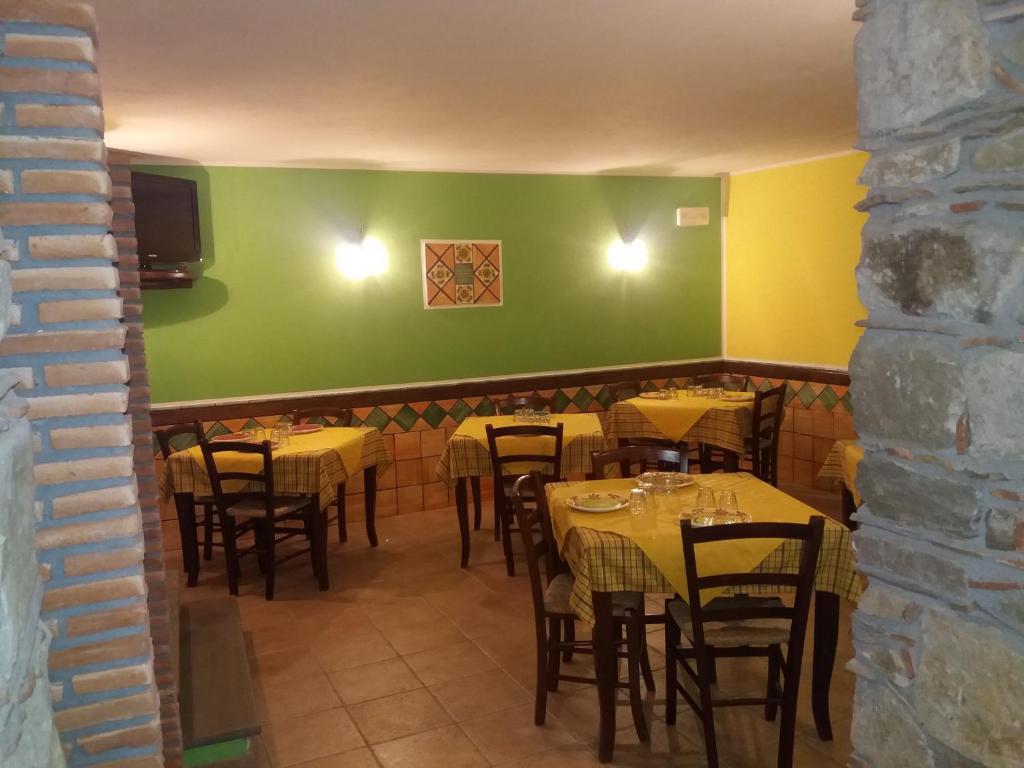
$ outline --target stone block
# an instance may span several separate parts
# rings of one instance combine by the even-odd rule
[[[101,98],[99,78],[95,72],[87,71],[71,71],[67,70],[3,67],[0,71],[0,91],[14,93],[23,92],[82,96],[99,102]]]
[[[934,768],[935,764],[925,736],[908,704],[886,685],[860,679],[857,684],[855,709],[852,726],[852,743],[857,755],[873,768]]]
[[[130,446],[133,442],[130,429],[127,423],[116,425],[50,429],[50,444],[52,448],[59,450],[68,450],[86,448]]]
[[[85,225],[109,227],[112,219],[111,208],[105,203],[61,202],[0,202],[0,226],[5,227],[11,226],[18,227],[66,225]]]
[[[79,267],[35,268],[17,270],[11,275],[14,292],[73,290],[116,290],[119,284],[119,275],[117,269],[112,267]]]
[[[862,596],[857,605],[857,615],[872,617],[894,622],[914,621],[919,617],[922,610],[917,596],[878,582],[872,582]]]
[[[872,188],[883,187],[898,187],[916,185],[933,179],[948,176],[959,167],[961,145],[959,140],[949,140],[943,142],[885,153],[877,152],[870,157],[859,179],[859,183]]]
[[[859,566],[870,576],[884,574],[885,580],[897,583],[909,589],[936,596],[952,602],[966,603],[969,593],[969,576],[964,564],[948,552],[930,547],[926,544],[911,544],[909,540],[888,538],[862,528],[855,536]]]
[[[141,542],[132,546],[64,556],[64,573],[69,577],[78,577],[108,571],[115,571],[142,565],[143,557],[143,546]]]
[[[49,159],[101,163],[105,163],[105,153],[103,141],[99,139],[77,139],[25,136],[2,136],[0,140],[0,157],[16,159]],[[5,73],[12,70],[4,69]]]
[[[1024,741],[1021,737],[1020,713],[1024,711],[1024,650],[996,627],[976,623],[944,611],[930,609],[924,613],[922,634],[923,642],[915,694],[918,716],[926,731],[934,738],[966,757],[990,768],[1017,768],[1024,763]]]
[[[965,538],[975,536],[980,526],[984,511],[981,507],[978,492],[970,480],[956,475],[934,476],[923,465],[913,469],[897,463],[888,455],[878,452],[868,452],[858,468],[857,483],[858,489],[873,515],[907,526],[942,532],[951,536]]]
[[[34,236],[29,238],[29,253],[32,259],[103,259],[114,260],[117,255],[116,241],[111,234],[104,235],[54,235]]]
[[[17,125],[24,128],[39,127],[74,127],[92,129],[102,134],[104,128],[104,120],[102,110],[99,106],[89,105],[16,104],[15,109],[15,117]]]
[[[151,691],[124,697],[104,700],[91,704],[60,710],[55,713],[54,720],[59,730],[63,732],[92,727],[108,722],[141,717],[156,714],[158,706],[155,694]]]
[[[130,476],[132,472],[131,458],[124,456],[106,457],[40,464],[35,467],[35,479],[37,485],[45,486],[90,480],[121,478]]]
[[[124,349],[126,328],[120,327],[101,330],[44,332],[29,334],[9,335],[0,340],[0,357],[64,352],[87,351],[103,349]]]
[[[137,503],[137,493],[134,483],[91,491],[81,492],[55,498],[52,503],[52,514],[54,518],[59,519],[105,511],[133,508]]]
[[[29,406],[28,415],[30,420],[109,413],[125,413],[128,402],[128,390],[122,387],[112,392],[34,397],[28,399]]]
[[[131,513],[112,518],[83,523],[76,523],[52,526],[38,529],[35,536],[36,546],[39,550],[47,550],[138,536],[141,531],[141,521],[135,509]]]
[[[44,366],[44,377],[48,386],[55,387],[109,384],[122,384],[128,382],[130,374],[127,359],[123,359],[89,363],[74,363]]]
[[[967,323],[988,323],[1010,300],[1024,276],[1024,261],[1017,256],[1024,248],[1024,231],[994,219],[983,221],[958,222],[954,225],[922,226],[910,220],[878,232],[881,226],[871,222],[865,227],[863,256],[857,272],[862,302],[870,311],[893,310],[912,316],[953,318]]]
[[[991,549],[1007,551],[1024,550],[1024,508],[1006,508],[997,506],[990,510],[986,523],[986,546]]]
[[[139,603],[129,606],[112,610],[79,614],[64,619],[66,635],[70,638],[76,638],[113,630],[145,626],[149,615],[145,605]]]
[[[98,672],[77,674],[72,677],[72,686],[75,692],[81,695],[141,686],[150,684],[153,680],[152,668],[147,665],[134,665],[132,666],[115,668]]]
[[[967,406],[957,347],[949,342],[920,335],[868,330],[860,340],[851,359],[851,390],[858,433],[896,442],[917,444],[929,449],[953,448],[955,444],[957,422]]]
[[[26,170],[21,173],[22,192],[36,194],[84,194],[101,196],[108,200],[112,191],[109,175],[101,171],[37,170]]]
[[[1024,169],[1024,129],[998,137],[980,146],[974,153],[972,160],[973,167],[979,171],[999,171]]]
[[[1012,384],[1024,381],[1024,354],[998,349],[976,355],[967,364],[964,369],[972,439],[969,455],[987,459],[1005,459],[1019,461],[1021,446],[1024,442],[1024,409],[1015,406],[1011,400]]]
[[[80,322],[100,320],[119,320],[124,316],[121,298],[110,298],[108,299],[89,299],[47,302],[39,303],[38,308],[39,320],[44,323],[61,323]]]
[[[5,38],[4,51],[6,56],[14,57],[51,59],[92,63],[96,54],[92,39],[88,37],[61,35],[44,35],[8,33]]]
[[[985,30],[975,0],[889,0],[873,5],[856,39],[855,58],[859,83],[859,122],[862,136],[871,136],[919,125],[939,115],[968,105],[985,94],[992,85],[992,61]]]
[[[95,581],[76,585],[48,589],[43,598],[43,610],[48,612],[66,608],[146,596],[144,577],[140,575],[119,577],[115,579]],[[78,662],[71,666],[83,666],[86,662]],[[72,650],[82,650],[80,647]]]

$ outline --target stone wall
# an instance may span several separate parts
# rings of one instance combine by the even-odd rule
[[[0,367],[19,369],[28,385],[21,392],[28,406],[34,452],[36,551],[48,579],[42,601],[43,618],[53,636],[48,662],[55,721],[70,765],[152,768],[162,765],[158,698],[154,678],[143,556],[144,547],[133,460],[131,420],[127,414],[129,374],[114,240],[108,231],[112,220],[99,81],[95,66],[96,27],[89,5],[55,0],[0,0],[2,131],[0,137],[0,221],[12,267],[14,322],[0,345]]]
[[[853,726],[854,766],[938,768],[1024,766],[1024,407],[1024,79],[1024,2],[1009,0],[859,0],[855,18],[863,22],[856,45],[861,145],[873,153],[862,177],[871,190],[861,206],[870,211],[858,274],[860,296],[871,314],[850,368],[856,425],[867,451],[860,474],[865,505],[859,510],[858,559],[871,584],[855,616],[857,692]]]
[[[32,371],[0,368],[0,765],[16,768],[57,768],[65,763],[53,721],[46,664],[51,635],[40,619],[43,585],[34,547],[34,508],[35,486],[33,475],[32,447],[26,402],[16,394],[19,387],[31,386]],[[11,303],[10,250],[5,248],[0,259],[0,341],[7,331],[9,319],[16,318],[17,312]]]

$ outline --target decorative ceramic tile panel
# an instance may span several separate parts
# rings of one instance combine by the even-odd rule
[[[480,306],[501,306],[503,302],[502,285],[502,254],[501,241],[421,240],[424,299],[424,305],[426,309]]]

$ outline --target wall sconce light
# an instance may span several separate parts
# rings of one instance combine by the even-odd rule
[[[356,281],[372,276],[379,276],[386,271],[388,264],[388,256],[387,249],[381,241],[374,237],[366,237],[359,243],[344,242],[337,246],[335,252],[335,267],[346,278]]]
[[[637,272],[643,269],[647,262],[647,249],[642,240],[636,239],[627,244],[621,240],[617,240],[608,249],[608,262],[611,268],[616,271]]]

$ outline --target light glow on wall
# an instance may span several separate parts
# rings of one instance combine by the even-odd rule
[[[336,247],[335,254],[335,268],[345,277],[354,281],[359,281],[372,276],[379,276],[387,270],[388,264],[388,254],[386,246],[376,237],[365,237],[361,243],[343,242]]]
[[[646,246],[641,239],[636,239],[631,242],[627,243],[617,239],[608,249],[608,262],[613,271],[638,272],[646,266],[648,258]]]

